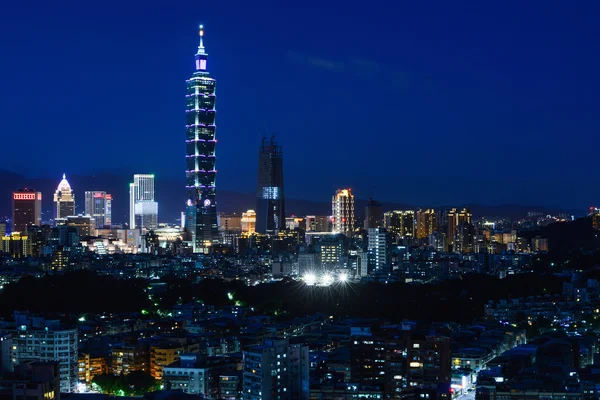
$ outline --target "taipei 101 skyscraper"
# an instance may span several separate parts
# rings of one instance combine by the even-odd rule
[[[193,251],[197,253],[210,253],[211,246],[219,242],[216,204],[216,174],[215,163],[216,159],[215,150],[216,145],[215,132],[216,128],[215,123],[215,93],[216,81],[212,78],[207,70],[207,55],[203,43],[204,30],[201,24],[199,30],[200,41],[195,58],[195,71],[190,79],[186,81],[187,90],[186,102],[186,186],[188,193],[185,228],[193,245]]]

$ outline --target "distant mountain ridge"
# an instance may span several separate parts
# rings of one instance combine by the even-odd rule
[[[133,174],[127,176],[111,173],[100,173],[95,175],[66,175],[76,196],[76,209],[78,213],[84,213],[84,192],[90,190],[105,190],[113,195],[113,222],[118,223],[128,222],[129,204],[129,183],[133,178]],[[12,211],[12,192],[25,187],[43,192],[43,220],[52,218],[53,195],[62,176],[43,178],[29,178],[11,171],[0,170],[0,217],[9,217]],[[173,223],[178,222],[186,200],[185,179],[162,179],[157,176],[155,184],[156,199],[159,204],[159,221]],[[536,211],[549,214],[562,212],[582,214],[583,210],[579,211],[554,209],[537,206],[510,205],[488,206],[476,204],[457,204],[452,207],[468,206],[475,217],[488,216],[500,216],[514,218],[525,217],[528,211]],[[240,213],[248,209],[254,209],[256,204],[255,193],[244,193],[228,190],[217,190],[218,212]],[[314,201],[292,198],[286,197],[286,215],[331,215],[331,200]],[[411,205],[392,202],[381,202],[384,211],[396,209],[416,209],[416,205]],[[364,207],[367,203],[367,199],[356,199],[355,204],[356,214],[361,219],[364,215]],[[422,205],[429,207],[435,205]]]

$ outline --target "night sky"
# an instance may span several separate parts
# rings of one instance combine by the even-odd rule
[[[351,186],[359,197],[414,204],[445,204],[475,202],[487,204],[531,204],[581,208],[600,203],[600,186],[597,182],[600,74],[600,2],[501,1],[443,2],[401,1],[161,1],[10,1],[0,4],[0,135],[3,139],[0,167],[35,177],[95,173],[102,171],[153,173],[163,179],[184,179],[185,80],[191,76],[198,42],[197,24],[205,24],[209,69],[217,81],[217,187],[245,192],[254,190],[256,184],[257,150],[262,135],[275,132],[284,149],[286,196],[327,202],[336,187]]]

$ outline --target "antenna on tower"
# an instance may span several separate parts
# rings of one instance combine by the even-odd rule
[[[204,28],[202,24],[200,24],[199,27],[199,34],[200,40],[198,48],[198,54],[205,54],[205,49],[203,44]]]

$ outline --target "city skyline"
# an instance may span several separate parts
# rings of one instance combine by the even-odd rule
[[[466,2],[328,1],[280,2],[269,0],[216,2],[135,0],[97,3],[64,1],[50,4],[35,0],[7,4],[0,13],[0,52],[7,61],[0,64],[0,107],[3,150],[0,165],[0,400],[121,399],[158,400],[600,400],[600,191],[592,165],[600,122],[596,105],[600,82],[600,3]]]
[[[395,6],[402,23],[396,24],[381,15],[378,4],[366,13],[383,19],[380,24],[391,28],[388,35],[368,19],[357,25],[358,13],[351,9],[336,22],[333,6],[324,7],[318,16],[299,13],[286,28],[276,21],[262,26],[261,3],[248,12],[257,20],[243,21],[212,4],[201,10],[196,7],[162,13],[151,7],[135,18],[134,6],[127,4],[121,16],[100,14],[90,16],[89,25],[98,29],[100,34],[84,29],[101,62],[87,63],[87,55],[72,50],[64,60],[45,53],[49,69],[63,68],[66,59],[74,65],[48,81],[50,90],[43,97],[44,101],[52,99],[60,84],[66,87],[60,96],[66,107],[77,111],[83,95],[72,91],[81,78],[74,69],[85,63],[100,81],[129,79],[133,63],[143,79],[152,76],[154,94],[132,81],[133,89],[123,94],[132,110],[125,115],[112,108],[122,100],[114,99],[115,84],[99,85],[102,115],[108,115],[94,129],[111,141],[127,147],[135,143],[143,149],[125,158],[117,157],[118,146],[106,147],[108,160],[101,168],[81,158],[68,142],[64,150],[73,153],[68,165],[48,161],[48,155],[35,149],[32,157],[49,166],[48,174],[61,173],[63,169],[84,175],[104,170],[130,169],[134,164],[170,179],[181,179],[181,144],[172,139],[153,145],[164,132],[175,137],[183,119],[181,103],[175,100],[150,114],[140,111],[133,95],[178,99],[186,89],[181,84],[191,67],[187,54],[194,41],[193,27],[203,20],[210,28],[215,58],[214,75],[225,82],[220,88],[220,126],[222,163],[219,184],[225,190],[251,191],[255,181],[253,171],[236,171],[235,164],[254,164],[252,156],[242,150],[258,140],[265,127],[278,132],[278,138],[286,149],[286,189],[289,198],[323,199],[336,187],[352,187],[357,192],[370,192],[374,184],[377,200],[413,203],[459,204],[463,203],[504,204],[511,203],[586,208],[596,202],[600,189],[586,184],[591,177],[582,163],[593,155],[585,144],[592,138],[597,124],[586,103],[598,82],[589,75],[599,60],[568,45],[570,39],[582,37],[592,49],[596,30],[578,9],[594,14],[596,10],[581,4],[561,10],[540,10],[527,4],[520,18],[509,21],[502,18],[515,9],[474,8],[440,5],[440,15],[449,14],[451,22],[440,20],[439,15],[415,6]],[[325,148],[332,148],[338,129],[338,122],[351,140],[343,142],[344,154],[362,154],[357,163],[346,164],[337,155],[308,160],[295,142],[302,132]],[[8,44],[5,52],[23,72],[40,73],[25,52],[40,38],[31,32]],[[357,80],[364,81],[375,96],[363,107],[370,117],[353,119],[358,106],[347,102]],[[6,128],[28,136],[27,127],[17,123],[19,101],[5,103],[7,114]],[[76,20],[57,15],[48,36],[61,38],[69,29],[82,28]],[[3,167],[33,176],[40,170],[8,154]],[[393,161],[392,148],[427,149],[426,163],[417,151],[406,153],[402,167],[385,167]],[[318,86],[321,94],[318,102],[302,112],[306,99],[300,95],[308,83]],[[131,40],[148,35],[161,41],[139,41],[140,46],[127,46],[129,54],[113,40],[131,33]],[[75,126],[59,112],[49,118],[71,135]],[[318,117],[310,127],[288,123],[307,111]],[[151,139],[143,142],[124,134],[140,123]],[[361,33],[329,54],[324,48],[357,30]],[[10,28],[25,15],[19,5],[12,5],[7,14],[15,19],[3,25]],[[239,33],[253,25],[255,32],[253,46],[247,46]],[[462,174],[460,179],[449,179],[441,173],[449,164]],[[256,101],[243,105],[237,91],[254,92]],[[286,43],[267,34],[277,28],[291,35]],[[7,94],[18,101],[21,96],[12,82],[7,82]],[[356,141],[358,131],[368,131],[370,141]],[[37,30],[47,26],[34,12],[33,19]],[[573,64],[555,58],[562,52],[573,58]],[[311,193],[304,193],[303,184],[313,178]],[[107,39],[101,34],[108,25],[115,28]],[[21,72],[14,82],[28,87]],[[149,62],[148,53],[168,61]],[[279,5],[273,11],[283,16],[288,10]],[[551,101],[546,96],[550,91],[562,93]],[[541,12],[535,21],[527,20],[527,14]],[[66,43],[66,49],[75,50],[80,43]],[[46,42],[41,51],[53,50],[52,42]],[[72,9],[65,14],[72,17],[83,9]],[[54,145],[43,141],[41,148],[52,150]],[[242,70],[237,69],[238,60],[255,60],[245,62]],[[358,48],[368,54],[352,58]],[[562,31],[553,29],[560,16]],[[11,66],[5,66],[7,75],[15,74]],[[97,98],[86,98],[93,109]],[[531,24],[532,32],[525,31],[526,21]],[[44,10],[53,16],[57,10]],[[558,156],[565,162],[552,162]],[[433,93],[422,87],[433,86]],[[354,121],[351,128],[343,121]],[[142,60],[146,67],[139,71]]]

